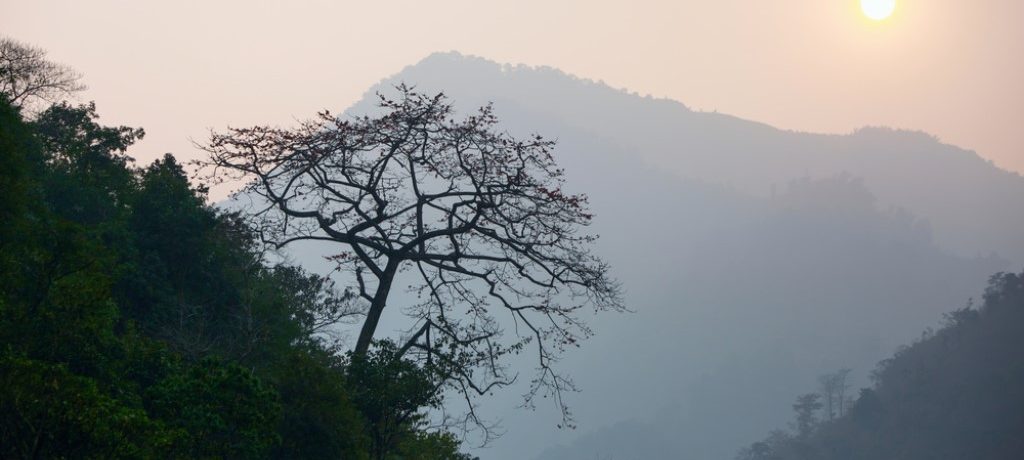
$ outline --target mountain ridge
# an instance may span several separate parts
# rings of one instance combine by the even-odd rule
[[[421,66],[430,66],[437,62],[449,62],[460,61],[488,67],[498,66],[503,73],[518,72],[538,72],[551,73],[568,80],[622,95],[675,106],[693,114],[718,116],[729,120],[758,126],[783,133],[829,137],[852,137],[864,132],[879,131],[900,136],[917,137],[933,142],[941,146],[953,148],[973,155],[994,168],[1001,170],[1011,175],[1024,178],[1022,173],[1001,167],[975,150],[943,141],[938,134],[919,129],[894,127],[883,125],[867,124],[852,128],[849,132],[833,132],[806,130],[779,127],[768,123],[723,112],[716,109],[706,110],[692,108],[682,101],[665,96],[654,96],[649,93],[641,95],[638,91],[625,87],[619,88],[614,87],[600,79],[595,79],[571,73],[549,65],[533,65],[522,63],[504,63],[474,54],[465,54],[456,50],[434,52],[388,76],[380,79],[361,95],[359,101],[372,100],[381,89],[404,74]]]
[[[943,245],[963,255],[998,253],[1024,264],[1024,245],[1009,228],[1024,228],[1024,210],[1002,210],[996,215],[982,206],[1002,196],[1024,196],[1024,176],[1004,169],[974,152],[941,142],[937,136],[924,132],[872,126],[861,127],[846,134],[812,133],[788,130],[718,112],[695,111],[678,101],[630,92],[546,66],[500,64],[481,57],[447,52],[435,53],[376,83],[348,113],[372,113],[376,93],[392,93],[396,84],[405,82],[424,92],[445,92],[459,109],[468,110],[492,102],[500,119],[518,132],[549,131],[527,121],[535,117],[553,119],[618,147],[632,157],[683,178],[726,185],[757,196],[766,196],[790,180],[804,176],[821,177],[846,172],[864,179],[883,205],[908,208],[932,222],[939,229],[936,237]],[[510,120],[502,114],[513,111],[523,112],[523,120]],[[949,195],[939,200],[927,193]],[[541,133],[559,139],[558,132]]]

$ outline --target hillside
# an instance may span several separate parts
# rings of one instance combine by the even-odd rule
[[[873,374],[874,386],[862,390],[847,414],[832,421],[815,423],[804,436],[780,431],[744,450],[738,458],[745,460],[827,459],[832,460],[855,459],[1017,459],[1024,448],[1024,418],[1020,415],[1024,402],[1024,356],[1020,352],[1024,336],[1024,274],[1001,273],[992,277],[980,306],[963,308],[948,314],[944,326],[937,331],[928,330],[920,339],[879,364]]]
[[[222,213],[206,203],[205,189],[191,186],[182,165],[170,154],[142,169],[124,151],[144,135],[143,129],[98,124],[95,105],[54,104],[29,120],[0,92],[0,231],[0,459],[100,458],[104,459],[287,458],[404,459],[465,460],[453,435],[421,425],[420,408],[436,407],[436,398],[414,390],[433,385],[431,373],[377,349],[367,359],[346,355],[325,326],[357,320],[363,310],[329,281],[294,267],[266,261],[252,228],[234,214]]]

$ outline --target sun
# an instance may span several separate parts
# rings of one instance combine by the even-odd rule
[[[892,15],[896,7],[896,0],[860,0],[861,7],[864,14],[870,19],[878,21],[884,20]]]

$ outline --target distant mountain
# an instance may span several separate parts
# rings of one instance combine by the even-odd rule
[[[945,144],[925,133],[866,127],[846,136],[792,132],[722,114],[694,111],[675,101],[641,96],[586,79],[581,79],[552,68],[505,65],[452,52],[435,54],[381,82],[366,94],[387,90],[400,81],[415,84],[422,91],[444,91],[466,110],[493,101],[503,121],[519,128],[564,138],[563,134],[535,121],[550,119],[575,127],[605,144],[674,176],[718,184],[758,196],[769,196],[773,187],[783,187],[790,180],[804,176],[821,177],[846,172],[863,179],[883,206],[901,206],[932,223],[937,244],[968,256],[994,252],[1024,264],[1024,240],[1018,231],[1024,227],[1024,207],[1008,203],[1010,197],[1024,197],[1024,177],[1001,169],[974,153]],[[354,107],[357,112],[369,109],[374,98],[368,97]],[[517,113],[515,118],[502,115]]]
[[[588,193],[596,218],[593,230],[601,235],[597,248],[625,287],[627,304],[636,313],[588,318],[599,335],[559,363],[584,389],[570,398],[580,431],[556,430],[559,419],[549,406],[530,411],[516,409],[520,393],[512,389],[486,400],[482,413],[503,419],[506,436],[476,454],[488,459],[592,459],[659,458],[724,459],[772,428],[785,424],[793,396],[817,375],[843,367],[854,368],[862,385],[873,365],[939,315],[962,305],[992,273],[1024,262],[1024,177],[998,169],[973,153],[945,145],[924,134],[873,128],[842,136],[788,132],[721,114],[696,112],[675,101],[638,96],[552,69],[501,65],[483,59],[450,53],[433,55],[376,85],[347,115],[373,113],[376,92],[391,93],[400,81],[426,92],[444,91],[464,113],[492,101],[502,125],[515,134],[535,132],[560,140],[554,152],[572,191]],[[294,247],[293,256],[310,268],[326,270],[323,245]],[[399,328],[385,316],[384,328]],[[392,306],[410,298],[393,296]],[[662,452],[630,457],[628,452]]]

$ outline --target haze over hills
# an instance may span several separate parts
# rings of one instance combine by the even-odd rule
[[[560,140],[554,152],[573,192],[588,193],[596,217],[593,231],[601,235],[597,248],[623,284],[632,314],[595,316],[591,321],[598,335],[560,363],[584,390],[570,399],[580,430],[555,430],[559,420],[549,406],[532,411],[516,410],[520,392],[509,389],[484,402],[484,414],[502,418],[506,436],[476,454],[497,459],[689,458],[722,459],[787,420],[790,401],[820,374],[844,367],[853,368],[861,385],[874,364],[926,327],[980,293],[989,274],[1019,267],[1024,260],[1023,177],[999,169],[971,152],[943,144],[926,134],[869,127],[847,135],[795,133],[721,114],[692,111],[679,102],[643,97],[546,68],[501,65],[479,58],[449,53],[433,55],[374,86],[347,114],[373,113],[376,92],[390,94],[401,81],[423,92],[444,91],[464,114],[491,101],[502,124],[518,135],[534,132]],[[330,248],[306,245],[292,250],[297,260],[321,272],[329,269],[322,257]],[[409,297],[396,296],[390,305],[399,305]]]
[[[1004,209],[989,205],[1014,194],[1024,193],[1022,176],[996,167],[973,152],[946,145],[924,133],[866,127],[848,135],[811,134],[786,131],[723,114],[693,111],[677,101],[644,97],[545,67],[511,66],[456,53],[437,53],[385,80],[367,92],[367,96],[403,81],[427,92],[444,91],[466,110],[492,100],[500,115],[517,110],[528,116],[555,119],[628,152],[629,157],[638,159],[674,175],[724,185],[758,196],[769,196],[773,185],[781,187],[794,177],[829,175],[845,171],[862,178],[884,206],[895,205],[907,208],[933,224],[937,243],[967,255],[997,253],[1024,262],[1024,246],[1016,231],[1024,226],[1024,208]],[[566,136],[539,124],[504,116],[503,123],[561,138]],[[353,107],[354,113],[370,109],[375,98],[367,97]]]
[[[1024,460],[1024,164],[1024,0],[895,0],[693,1],[345,2],[61,2],[0,0],[0,299],[0,460],[13,459],[686,460]]]
[[[815,398],[824,399],[823,392],[803,397],[800,405],[794,405],[795,429],[774,431],[744,450],[737,460],[834,460],[896,458],[908,460],[925,460],[981,458],[988,459],[1017,459],[1024,448],[1024,421],[1019,410],[1024,404],[1024,356],[1020,352],[1024,326],[1024,274],[1002,273],[991,278],[982,299],[970,307],[946,314],[941,328],[928,331],[880,363],[872,377],[872,385],[858,394],[851,405],[843,405],[836,417],[814,414]]]

